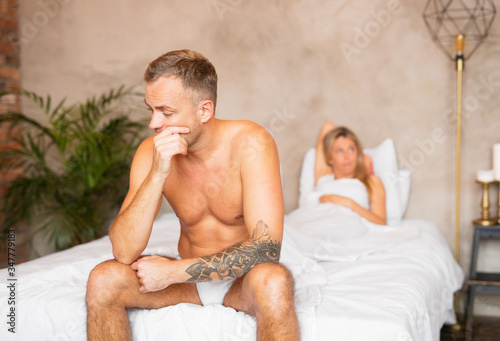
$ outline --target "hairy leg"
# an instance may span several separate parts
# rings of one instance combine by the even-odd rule
[[[281,264],[263,263],[256,266],[243,277],[236,280],[226,295],[223,304],[256,317],[257,325],[257,340],[300,340],[300,329],[294,306],[294,293],[293,278],[289,270]]]
[[[134,270],[127,265],[119,263],[114,260],[110,260],[97,265],[91,272],[88,280],[86,297],[87,307],[87,337],[89,341],[98,340],[131,340],[131,334],[126,308],[142,308],[155,309],[184,302],[188,303],[201,304],[197,292],[196,285],[192,283],[175,284],[159,291],[143,294],[138,291],[140,286]]]

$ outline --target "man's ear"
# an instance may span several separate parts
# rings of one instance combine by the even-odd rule
[[[199,102],[198,112],[201,123],[206,123],[214,114],[214,105],[212,101],[210,100],[203,100]]]

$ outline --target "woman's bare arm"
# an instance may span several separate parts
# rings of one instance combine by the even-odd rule
[[[314,183],[315,185],[320,178],[325,175],[332,174],[332,170],[325,159],[324,155],[323,140],[326,134],[332,130],[335,129],[335,125],[331,122],[328,121],[323,124],[316,146],[315,169],[315,179]]]
[[[358,204],[352,199],[336,195],[323,195],[320,199],[320,203],[332,203],[350,208],[353,211],[357,213],[362,217],[375,224],[384,225],[386,224],[386,213],[385,192],[382,181],[374,175],[370,175],[369,181],[372,191],[370,202],[370,210],[368,210]]]

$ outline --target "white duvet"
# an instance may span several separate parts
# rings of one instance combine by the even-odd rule
[[[334,340],[339,341],[362,340],[398,341],[415,340],[439,340],[441,326],[445,323],[454,323],[453,293],[461,288],[464,278],[464,273],[454,259],[445,240],[433,224],[424,220],[404,220],[393,226],[382,226],[371,223],[346,208],[331,204],[322,204],[298,209],[286,216],[288,238],[299,242],[301,253],[320,262],[327,275],[327,284],[321,290],[322,303],[316,308],[316,327],[314,331],[318,340]]]
[[[397,227],[376,227],[346,209],[328,204],[309,209],[299,209],[286,216],[282,255],[282,262],[292,270],[296,283],[296,305],[301,326],[302,340],[439,340],[439,330],[444,321],[453,322],[453,292],[461,287],[463,273],[452,257],[448,247],[436,228],[426,221],[404,221]],[[95,265],[112,257],[108,236],[92,242],[16,266],[17,285],[16,290],[16,334],[8,332],[7,317],[9,307],[7,284],[0,286],[0,312],[4,318],[0,332],[0,340],[86,340],[85,327],[86,311],[84,299],[88,275]],[[255,321],[252,317],[229,308],[217,305],[203,307],[190,304],[180,304],[156,310],[130,310],[129,315],[134,340],[255,340]],[[175,255],[180,226],[174,214],[166,214],[156,219],[152,236],[145,254]],[[3,283],[9,274],[4,268],[0,273]]]

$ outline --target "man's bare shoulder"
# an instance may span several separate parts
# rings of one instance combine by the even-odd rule
[[[224,124],[226,125],[226,129],[230,129],[234,131],[238,131],[238,133],[251,133],[255,131],[266,131],[263,127],[256,123],[252,121],[248,120],[223,120]]]
[[[132,172],[133,172],[139,169],[142,169],[142,173],[149,170],[153,156],[153,150],[154,136],[151,136],[143,141],[136,150],[134,158],[132,164]]]
[[[145,139],[139,146],[136,152],[136,156],[139,155],[147,155],[152,154],[153,151],[154,135]]]
[[[246,120],[235,120],[233,121],[225,121],[226,129],[229,133],[233,147],[238,149],[245,148],[260,149],[269,147],[275,145],[274,140],[267,130],[258,124],[254,122]]]

